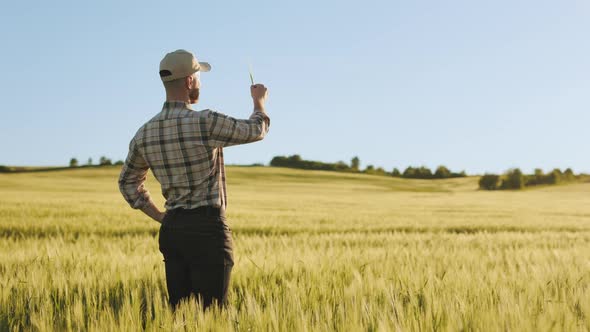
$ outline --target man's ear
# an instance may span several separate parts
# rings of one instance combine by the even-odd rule
[[[185,88],[188,90],[190,90],[192,85],[192,81],[193,79],[192,74],[191,76],[187,76],[185,79]]]

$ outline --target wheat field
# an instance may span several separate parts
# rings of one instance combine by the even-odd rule
[[[0,175],[0,330],[175,331],[590,331],[590,182],[517,191],[487,192],[477,191],[477,177],[446,180],[410,180],[368,175],[262,167],[228,167],[228,221],[233,233],[235,262],[228,298],[228,309],[201,311],[195,301],[186,301],[174,315],[167,307],[163,260],[157,246],[159,224],[130,208],[117,191],[118,166]],[[160,206],[164,205],[158,185],[151,176],[147,185]]]

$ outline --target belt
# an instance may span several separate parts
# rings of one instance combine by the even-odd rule
[[[201,206],[193,209],[177,208],[171,209],[166,211],[166,214],[175,215],[191,215],[214,216],[225,216],[225,211],[223,208],[212,206]]]

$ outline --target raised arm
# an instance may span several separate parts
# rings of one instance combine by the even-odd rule
[[[254,104],[254,110],[249,119],[238,119],[216,112],[210,112],[207,117],[208,145],[215,147],[223,147],[253,142],[262,140],[268,132],[270,125],[270,119],[266,113],[265,108],[265,102],[268,95],[268,89],[261,84],[251,85],[251,93]]]

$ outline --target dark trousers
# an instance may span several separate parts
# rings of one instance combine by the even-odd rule
[[[233,255],[233,242],[231,230],[226,223],[225,215],[217,209],[205,208],[199,208],[191,210],[176,209],[167,211],[159,231],[159,248],[164,258],[166,274],[166,281],[169,297],[169,303],[174,311],[180,301],[193,295],[201,301],[204,309],[210,306],[215,301],[221,307],[225,306],[232,268],[234,264]]]

